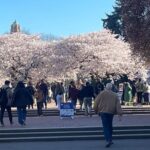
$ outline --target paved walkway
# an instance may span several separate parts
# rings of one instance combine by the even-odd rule
[[[102,126],[100,118],[96,115],[92,116],[94,117],[79,116],[75,116],[75,118],[74,119],[68,118],[60,119],[60,117],[58,116],[51,116],[33,117],[28,117],[26,121],[26,125],[27,124],[24,128],[55,128],[68,127],[66,128],[73,127],[96,127]],[[114,126],[137,126],[150,125],[150,116],[149,114],[141,115],[134,115],[128,114],[130,115],[125,115],[122,117],[122,121],[119,121],[118,117],[116,116],[115,115],[114,122]],[[8,118],[4,118],[5,127],[0,127],[0,129],[17,128],[23,128],[18,124],[17,117],[14,117],[13,120],[14,120],[14,124],[11,126],[9,123]],[[48,104],[48,108],[54,109],[56,107],[54,102]],[[125,107],[134,107],[132,106],[122,106]],[[144,107],[149,107],[150,109],[150,106],[141,106]],[[33,107],[36,108],[36,106]]]
[[[9,123],[8,118],[4,118],[5,127],[1,127],[1,129],[16,128],[58,128],[65,127],[69,128],[70,127],[96,127],[102,126],[100,119],[97,115],[92,116],[94,117],[79,116],[75,116],[75,118],[74,119],[68,118],[60,119],[60,117],[58,116],[51,116],[33,117],[28,117],[26,121],[26,125],[27,124],[25,127],[21,127],[18,123],[17,121],[17,117],[14,118],[14,124],[11,126]],[[150,116],[149,114],[147,115],[125,115],[122,117],[122,121],[119,121],[118,117],[116,116],[115,115],[114,122],[114,126],[141,126],[145,125],[149,126],[150,124]]]

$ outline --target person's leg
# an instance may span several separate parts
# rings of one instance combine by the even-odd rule
[[[112,138],[113,128],[113,116],[115,115],[111,114],[108,114],[108,123],[109,127],[108,125],[109,129],[109,142],[111,143],[112,142]]]
[[[27,114],[26,107],[25,105],[22,109],[22,115],[23,123],[25,126],[26,116],[26,112]]]
[[[21,107],[17,107],[18,119],[19,124],[23,125],[23,120],[22,117],[23,119],[22,108]]]
[[[142,92],[137,92],[137,103],[141,104],[142,100]]]
[[[54,100],[57,107],[57,103],[56,96],[54,93],[53,98]]]
[[[71,103],[73,104],[74,111],[76,108],[76,101],[78,100],[74,99],[71,99]]]
[[[47,96],[45,94],[44,99],[45,110],[46,108],[47,110]]]
[[[79,98],[79,100],[80,110],[84,109],[83,108],[82,105],[83,107],[83,98]]]
[[[60,101],[61,100],[57,99],[57,107],[59,111],[60,109]]]
[[[42,109],[43,105],[43,102],[40,102],[39,107],[39,114],[42,115],[43,115]]]
[[[139,98],[140,102],[140,104],[142,104],[142,100],[143,96],[142,94],[144,93],[140,92],[139,95],[140,100]]]
[[[88,108],[88,112],[91,117],[92,115],[91,111],[92,109],[92,98],[88,98],[87,104]]]
[[[40,117],[40,102],[37,102],[37,113]]]
[[[107,143],[106,147],[109,147],[112,143],[112,125],[113,115],[111,114],[104,113],[100,113],[101,118],[103,127],[104,135],[105,139]]]
[[[77,100],[76,98],[74,101],[74,108],[76,111]]]
[[[87,98],[84,98],[84,104],[85,114],[87,117],[88,113],[88,109],[87,105],[88,101],[87,103]]]
[[[10,123],[11,124],[13,124],[12,116],[11,107],[9,106],[6,107],[7,110]]]
[[[104,113],[100,113],[101,118],[102,122],[104,135],[106,142],[109,142],[109,132],[108,119],[106,114]]]
[[[144,102],[147,106],[149,102],[149,93],[144,93],[144,97],[143,95],[144,99]]]
[[[5,106],[1,105],[1,109],[0,118],[1,125],[4,126],[4,124],[3,119],[5,110]]]

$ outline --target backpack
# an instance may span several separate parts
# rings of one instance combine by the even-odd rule
[[[2,88],[0,90],[0,104],[7,104],[8,100],[7,93],[7,89],[10,89],[9,88],[8,86],[6,89]]]

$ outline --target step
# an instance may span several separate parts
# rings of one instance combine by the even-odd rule
[[[19,137],[32,137],[32,136],[36,137],[51,136],[51,137],[56,136],[60,136],[58,137],[65,136],[79,136],[86,135],[84,136],[99,135],[103,135],[103,131],[101,130],[102,131],[98,130],[97,130],[95,131],[63,131],[55,132],[57,131],[49,132],[26,132],[24,131],[20,133],[2,133],[0,134],[0,138],[4,138]],[[125,135],[125,136],[129,134],[137,134],[135,135],[142,134],[147,135],[149,134],[150,136],[150,130],[147,129],[143,130],[144,129],[140,130],[136,129],[138,130],[114,130],[113,134],[116,135]]]
[[[64,136],[58,137],[60,136],[48,137],[22,137],[14,138],[16,137],[10,138],[0,138],[0,143],[5,142],[31,142],[35,142],[40,141],[38,142],[54,141],[70,141],[77,140],[75,141],[86,140],[104,140],[104,136],[102,135],[93,135],[89,136]],[[142,134],[130,134],[126,135],[113,135],[113,139],[120,139],[118,140],[125,139],[149,139],[150,137],[150,135]]]

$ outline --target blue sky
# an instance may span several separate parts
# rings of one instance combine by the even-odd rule
[[[0,0],[0,34],[2,34],[6,32],[9,32],[10,28],[10,26],[14,20],[18,20],[17,21],[21,26],[21,28],[27,30],[31,33],[39,33],[52,34],[58,36],[66,36],[80,34],[89,32],[98,31],[102,29],[102,23],[101,18],[105,18],[105,14],[110,12],[114,9],[111,7],[115,5],[115,0]]]

